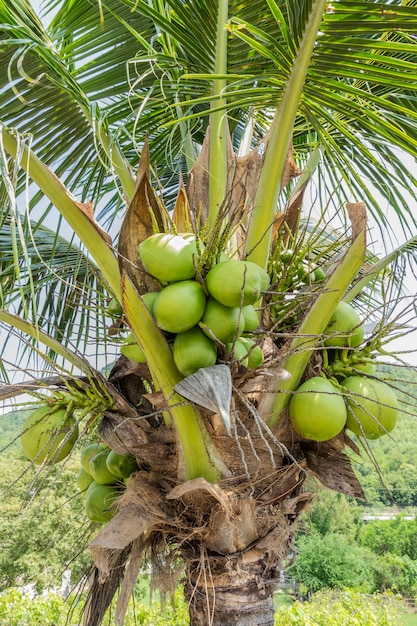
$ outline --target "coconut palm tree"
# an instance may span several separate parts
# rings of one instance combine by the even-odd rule
[[[413,254],[416,219],[407,198],[416,196],[414,174],[404,167],[404,154],[417,155],[415,81],[417,10],[412,1],[400,3],[254,0],[250,2],[190,0],[127,0],[48,2],[44,5],[46,28],[26,0],[0,2],[0,73],[2,201],[0,249],[2,325],[23,342],[15,360],[3,353],[2,369],[6,378],[10,360],[23,367],[35,357],[45,373],[2,388],[2,398],[28,390],[65,416],[74,412],[82,440],[101,439],[115,452],[134,455],[138,466],[118,501],[113,516],[89,545],[95,562],[85,614],[85,625],[98,625],[117,591],[116,623],[122,623],[127,602],[145,555],[168,582],[181,561],[192,624],[273,624],[273,591],[290,546],[294,522],[312,497],[303,487],[306,476],[313,476],[329,487],[360,498],[363,494],[345,449],[360,450],[344,429],[325,435],[306,433],[287,408],[302,382],[319,376],[331,385],[331,401],[343,399],[341,383],[348,375],[376,376],[363,370],[387,351],[386,336],[400,332],[390,309],[402,280],[387,264]],[[242,269],[237,310],[241,319],[251,270],[266,281],[255,288],[257,321],[249,332],[250,348],[237,352],[238,334],[228,343],[209,336],[216,363],[190,372],[175,355],[172,335],[147,305],[144,295],[165,290],[165,281],[152,271],[138,248],[155,233],[188,233],[195,242],[191,282],[206,296],[213,294],[207,276],[226,257]],[[380,261],[367,252],[366,226],[367,211],[389,241],[393,219],[397,217],[408,240]],[[354,302],[362,321],[350,327],[342,342],[329,342],[329,325],[340,302]],[[138,361],[119,354],[127,330],[144,357]],[[350,333],[361,328],[364,319],[371,321],[366,337],[353,345]],[[351,415],[364,393],[344,392]],[[111,320],[106,305],[113,298],[121,312]],[[305,193],[312,181],[316,203],[311,207]],[[248,362],[256,347],[262,355],[254,368]],[[175,316],[187,317],[188,300]],[[306,395],[302,415],[313,411]],[[389,218],[380,203],[390,201]],[[160,251],[157,266],[168,262]],[[381,404],[394,412],[391,399]],[[365,431],[358,435],[366,449]]]

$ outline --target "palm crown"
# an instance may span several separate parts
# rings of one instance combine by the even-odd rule
[[[182,379],[171,354],[170,339],[158,328],[142,297],[151,283],[141,273],[137,246],[154,231],[193,230],[206,245],[196,272],[202,284],[223,250],[269,271],[273,287],[263,300],[267,314],[259,319],[267,342],[268,376],[241,376],[238,359],[230,358],[240,434],[235,424],[234,451],[249,485],[260,461],[270,454],[272,476],[284,457],[291,468],[291,499],[286,515],[296,516],[309,499],[297,492],[306,465],[326,484],[357,496],[361,490],[342,451],[345,439],[320,447],[321,470],[308,443],[293,442],[286,411],[292,393],[316,368],[337,375],[338,361],[328,364],[326,348],[322,354],[322,335],[340,300],[351,301],[360,294],[378,298],[378,282],[385,265],[415,248],[413,237],[382,261],[366,266],[364,199],[383,231],[389,226],[375,196],[375,190],[389,201],[409,237],[414,231],[415,219],[403,193],[414,195],[414,177],[403,165],[403,152],[415,156],[415,42],[417,11],[413,2],[381,5],[375,2],[256,2],[111,0],[97,5],[80,0],[45,5],[54,15],[46,30],[27,3],[13,0],[1,4],[0,85],[3,201],[0,236],[1,320],[48,347],[47,364],[60,357],[83,372],[106,415],[98,430],[110,446],[122,447],[162,445],[149,433],[155,425],[143,421],[133,436],[125,423],[140,411],[120,381],[126,375],[139,377],[146,408],[164,414],[166,427],[175,426],[166,449],[175,441],[178,466],[165,449],[165,474],[180,481],[207,479],[196,488],[215,498],[227,519],[223,493],[210,491],[208,484],[231,476],[226,447],[195,405],[181,402],[177,387]],[[107,323],[106,300],[113,295],[123,307],[124,320],[144,352],[148,370],[113,370],[110,383],[81,356],[90,340],[103,339]],[[329,231],[324,216],[317,226],[301,212],[303,193],[314,174],[319,201],[331,209],[348,201],[352,238]],[[306,259],[326,267],[325,287],[310,280],[295,274]],[[18,209],[28,177],[40,188],[23,212]],[[70,378],[64,384],[78,399],[86,389]],[[384,324],[367,345],[367,355],[380,346]],[[283,274],[281,260],[291,247],[290,270]],[[328,474],[331,455],[344,478]],[[276,506],[284,496],[268,483]],[[168,498],[188,501],[181,487]],[[239,528],[251,544],[253,529]],[[123,442],[114,435],[115,423],[126,438]],[[142,451],[149,465],[156,459],[147,451]],[[69,238],[62,217],[76,235]],[[223,550],[210,536],[208,546]],[[53,228],[54,205],[60,213]],[[250,450],[242,447],[245,438],[251,442]],[[295,287],[296,298],[285,297]],[[230,437],[232,427],[222,419]],[[195,521],[204,513],[197,507]],[[82,405],[82,418],[90,406]]]

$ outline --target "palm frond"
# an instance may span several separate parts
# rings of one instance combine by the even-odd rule
[[[114,355],[116,351],[115,344],[111,342],[107,329],[111,322],[107,315],[107,301],[111,296],[111,292],[96,267],[75,242],[68,240],[42,225],[25,219],[21,225],[20,234],[16,233],[16,224],[8,220],[0,227],[0,282],[8,286],[3,291],[1,307],[16,311],[52,337],[58,340],[65,346],[76,345],[85,353],[95,354],[94,347],[100,346],[104,352],[108,343],[108,351]],[[8,349],[8,339],[3,344],[3,352]],[[15,242],[14,247],[10,245],[11,240]]]
[[[244,3],[233,0],[229,3],[227,86],[220,101],[211,93],[218,1],[191,0],[185,4],[180,0],[110,0],[97,4],[79,0],[71,2],[48,1],[44,11],[56,13],[46,30],[28,4],[13,0],[0,6],[0,104],[3,123],[31,136],[34,149],[81,201],[92,200],[98,222],[117,232],[118,220],[126,208],[121,186],[111,162],[112,148],[135,169],[147,133],[149,137],[151,166],[167,207],[172,207],[177,194],[179,175],[199,153],[208,124],[209,108],[227,111],[235,148],[239,146],[248,119],[255,120],[250,145],[263,142],[294,65],[312,3],[256,0]],[[315,147],[322,147],[323,161],[318,171],[317,194],[323,194],[322,204],[332,198],[341,207],[346,199],[365,199],[385,235],[391,225],[379,203],[384,197],[406,232],[415,226],[415,215],[406,197],[415,198],[416,176],[405,167],[401,149],[413,157],[417,156],[416,118],[415,42],[413,33],[417,31],[417,9],[413,4],[343,1],[330,5],[324,15],[294,123],[293,144],[295,160],[302,167]],[[76,256],[77,245],[70,242],[68,253],[100,302],[106,290],[98,284],[92,265],[87,272],[86,260]],[[75,302],[81,297],[81,310],[88,311],[88,299],[64,273],[62,282],[55,283],[54,292]],[[82,332],[71,313],[57,310],[59,331]],[[62,260],[66,236],[57,220],[59,244],[51,245],[52,268]],[[32,315],[40,313],[48,324],[52,303],[38,295]],[[14,286],[21,290],[22,302],[28,302],[31,277],[22,275]],[[46,225],[52,217],[48,206],[36,215]],[[36,272],[41,270],[28,243],[27,256]],[[22,190],[27,181],[21,176],[16,189]],[[33,199],[33,206],[43,198],[40,193]],[[101,322],[94,332],[98,336],[102,330]],[[36,287],[42,294],[43,278]],[[289,195],[285,189],[281,203]]]
[[[97,6],[81,0],[70,3],[49,2],[48,9],[60,6],[46,33],[28,8],[0,17],[5,26],[1,68],[9,68],[9,76],[3,75],[0,84],[8,84],[13,76],[17,93],[30,102],[33,114],[28,116],[25,104],[5,91],[1,105],[8,104],[6,122],[33,133],[36,142],[44,124],[61,107],[62,113],[54,122],[52,131],[39,155],[60,164],[57,174],[66,173],[66,183],[80,190],[83,199],[91,198],[94,204],[106,198],[102,214],[112,220],[122,208],[119,195],[114,193],[114,181],[108,170],[108,160],[97,139],[97,127],[104,127],[118,142],[129,162],[135,167],[145,133],[150,135],[151,160],[161,186],[173,190],[165,195],[169,205],[174,200],[178,171],[185,168],[185,140],[192,138],[197,156],[206,129],[213,71],[217,2],[193,1],[185,5],[178,0],[163,3],[127,0],[110,0]],[[397,146],[416,155],[414,75],[415,45],[412,35],[417,25],[417,9],[411,5],[390,4],[383,11],[378,2],[338,2],[326,12],[303,94],[297,127],[323,146],[328,167],[345,174],[351,194],[368,199],[378,219],[382,217],[376,199],[360,181],[365,170],[385,196],[388,188],[381,183],[385,169],[412,189],[415,182],[412,174],[405,173],[396,159],[384,154],[387,145]],[[232,132],[236,121],[247,115],[250,108],[268,118],[267,108],[278,104],[297,51],[304,24],[312,4],[256,1],[249,3],[230,2],[230,30],[228,58],[228,86],[225,93]],[[401,216],[403,199],[396,188],[389,190],[394,210]],[[367,164],[372,150],[380,155]],[[96,130],[92,129],[90,115],[96,118]],[[53,142],[57,131],[63,143]]]

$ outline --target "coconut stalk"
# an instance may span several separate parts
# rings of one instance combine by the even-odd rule
[[[314,301],[310,309],[304,316],[295,336],[285,348],[285,355],[280,364],[280,366],[290,373],[290,377],[277,380],[262,398],[258,410],[271,428],[276,425],[282,413],[287,407],[293,393],[298,387],[307,365],[338,303],[342,299],[349,286],[363,264],[366,248],[365,229],[363,229],[355,239],[337,267],[333,272]]]

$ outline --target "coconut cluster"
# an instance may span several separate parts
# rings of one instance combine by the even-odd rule
[[[87,445],[81,452],[80,459],[81,467],[77,475],[77,485],[81,492],[85,493],[84,507],[87,518],[91,521],[98,523],[108,522],[115,515],[115,502],[123,492],[132,473],[138,469],[135,456],[120,454],[100,442]]]
[[[259,324],[258,315],[254,305],[270,285],[268,273],[255,264],[248,261],[232,260],[223,254],[218,262],[211,267],[203,280],[197,269],[204,246],[193,234],[182,234],[158,233],[149,237],[140,244],[139,253],[144,269],[161,284],[161,291],[143,294],[143,301],[153,316],[158,327],[165,333],[172,347],[174,361],[180,373],[186,376],[194,373],[199,369],[213,365],[220,359],[239,362],[242,366],[252,369],[264,363],[262,349],[248,334],[257,329]],[[127,358],[145,363],[146,358],[133,335],[129,335],[121,351]]]
[[[138,469],[135,456],[120,454],[111,449],[103,443],[97,442],[88,445],[82,449],[80,457],[81,467],[76,478],[77,485],[81,492],[85,492],[85,499],[84,506],[86,515],[89,520],[98,523],[103,523],[108,521],[114,516],[115,510],[114,504],[125,488],[131,474]],[[72,414],[68,414],[66,408],[57,402],[51,402],[37,408],[26,420],[20,439],[24,454],[33,464],[52,466],[62,461],[70,455],[78,439],[79,431],[77,420]]]
[[[366,349],[360,349],[364,338],[364,329],[359,316],[353,306],[348,303],[341,301],[337,306],[324,333],[324,349],[330,349],[329,353],[335,362],[327,369],[331,375],[330,379],[324,374],[310,378],[300,385],[290,401],[289,412],[292,425],[298,434],[305,438],[317,441],[326,441],[338,435],[346,427],[358,436],[368,439],[376,439],[392,431],[396,424],[398,415],[398,403],[396,395],[390,386],[377,378],[375,365],[367,359]],[[342,354],[342,358],[337,363],[335,355]]]

